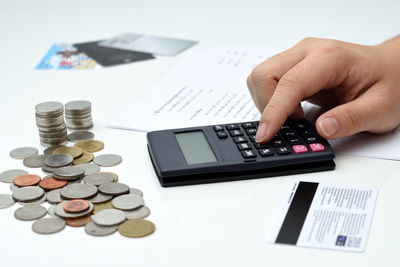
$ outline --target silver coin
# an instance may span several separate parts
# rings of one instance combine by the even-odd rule
[[[124,211],[128,220],[138,219],[142,219],[148,217],[150,214],[150,210],[148,207],[144,206],[141,207],[130,211]]]
[[[30,168],[41,168],[45,159],[48,156],[42,155],[36,155],[34,156],[28,157],[23,159],[23,165]]]
[[[29,205],[18,208],[17,210],[15,210],[14,214],[15,218],[20,220],[27,221],[35,220],[39,219],[43,217],[47,214],[47,210],[43,206],[37,205]]]
[[[98,172],[84,177],[83,182],[89,184],[95,185],[98,186],[102,184],[114,182],[114,176],[110,173]]]
[[[92,132],[88,131],[78,131],[71,133],[68,135],[68,139],[72,142],[76,142],[85,140],[89,140],[94,139],[94,134]]]
[[[55,213],[55,209],[56,205],[52,205],[47,209],[47,214],[48,212],[49,216],[54,217],[58,217]]]
[[[99,166],[92,163],[86,163],[82,164],[74,165],[77,166],[83,169],[84,169],[86,177],[87,176],[93,174],[100,171],[100,167]]]
[[[46,194],[46,200],[50,203],[54,204],[58,204],[58,203],[62,202],[61,196],[60,193],[61,189],[58,189],[50,191]]]
[[[92,221],[85,225],[85,232],[90,235],[93,236],[106,236],[115,233],[118,229],[118,225],[112,226],[102,226],[98,225]]]
[[[58,168],[49,167],[44,165],[43,164],[42,170],[43,172],[53,174],[56,170],[60,169]]]
[[[129,194],[132,194],[137,195],[143,197],[143,192],[141,190],[134,188],[130,188]]]
[[[8,194],[0,194],[0,209],[2,209],[10,207],[15,204],[15,200],[13,199],[12,195]]]
[[[126,220],[126,216],[124,212],[119,210],[111,209],[106,209],[108,210],[103,210],[99,212],[92,216],[93,221],[97,224],[101,226],[110,226],[117,225],[121,223]]]
[[[78,166],[66,166],[68,167],[64,167],[57,169],[54,173],[54,177],[58,179],[63,180],[72,181],[77,180],[83,177],[86,171]]]
[[[46,157],[44,161],[44,164],[49,167],[57,168],[66,166],[72,164],[72,163],[74,159],[71,155],[65,154],[54,154],[56,155],[51,155]]]
[[[64,110],[64,107],[62,103],[50,101],[48,102],[44,102],[39,104],[35,106],[35,110],[37,114],[42,115],[51,115],[55,113],[59,113]]]
[[[99,192],[92,198],[88,199],[86,199],[94,204],[98,204],[106,202],[113,198],[113,196],[109,195],[101,194],[103,193]]]
[[[116,196],[126,194],[129,192],[129,186],[125,185],[127,184],[117,183],[110,183],[106,184],[103,184],[99,186],[99,191],[104,194]]]
[[[20,188],[14,185],[15,184],[10,184],[10,189],[13,193],[16,189]]]
[[[36,200],[28,201],[18,201],[17,203],[21,205],[38,205],[44,203],[46,200],[46,192],[42,197]]]
[[[67,201],[65,201],[56,205],[54,211],[56,215],[62,218],[67,219],[77,218],[82,217],[89,214],[93,211],[94,207],[94,206],[90,201],[89,204],[89,209],[81,212],[73,213],[66,212],[64,209],[64,206]]]
[[[63,141],[56,142],[52,143],[48,143],[44,142],[41,140],[40,144],[45,147],[57,146],[57,145],[61,146],[65,146],[68,142],[67,140]]]
[[[102,155],[101,155],[94,157],[93,162],[97,165],[104,167],[110,167],[115,166],[121,163],[122,161],[122,157],[118,155],[114,154],[104,154]]]
[[[76,101],[71,101],[66,103],[65,106],[65,111],[69,113],[71,112],[74,113],[74,111],[78,113],[82,111],[90,110],[91,108],[91,102],[84,100],[74,100]]]
[[[61,189],[60,194],[63,198],[68,199],[87,199],[92,197],[96,195],[98,191],[98,189],[96,186],[88,184],[82,184],[78,183],[76,184],[72,184],[68,185]]]
[[[22,175],[28,174],[28,172],[24,170],[18,169],[11,169],[13,170],[8,170],[1,173],[0,174],[0,181],[6,183],[13,183],[14,179],[19,176]]]
[[[52,146],[47,148],[43,151],[44,156],[45,155],[53,155],[53,151],[61,147],[66,147],[64,146]]]
[[[21,201],[23,202],[37,200],[41,198],[42,198],[45,193],[43,189],[39,187],[35,186],[25,186],[27,187],[22,187],[15,190],[12,195],[14,199],[18,200],[16,201]]]
[[[22,159],[33,156],[38,154],[38,149],[37,149],[33,147],[18,147],[20,148],[16,148],[11,151],[10,152],[10,156],[15,159]]]
[[[126,195],[122,195],[117,197],[112,200],[112,204],[116,209],[125,210],[131,210],[136,209],[144,205],[144,201],[143,198],[137,195],[132,194],[128,194]]]
[[[52,234],[60,231],[64,229],[66,225],[65,221],[59,218],[53,217],[55,218],[47,218],[41,219],[33,223],[32,228],[33,231],[39,234]]]

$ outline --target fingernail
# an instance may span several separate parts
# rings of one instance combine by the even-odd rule
[[[339,129],[339,126],[336,119],[332,117],[328,117],[323,119],[319,122],[319,124],[320,128],[327,137],[331,136],[337,133]]]
[[[263,141],[266,137],[267,131],[267,123],[264,122],[260,124],[257,130],[256,136],[255,139],[257,143],[258,141],[258,143]]]

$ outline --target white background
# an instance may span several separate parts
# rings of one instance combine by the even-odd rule
[[[78,99],[86,99],[92,102],[96,137],[105,142],[106,148],[100,153],[119,153],[125,161],[117,167],[105,169],[116,172],[120,177],[120,181],[143,190],[146,203],[153,212],[149,218],[156,224],[157,230],[153,235],[140,239],[129,239],[116,234],[101,239],[86,235],[83,230],[69,227],[60,233],[48,236],[35,235],[31,230],[31,223],[16,220],[12,215],[18,205],[0,211],[0,266],[170,266],[399,266],[398,241],[400,237],[398,209],[399,163],[395,161],[376,160],[338,155],[336,171],[274,178],[164,189],[160,187],[147,155],[145,134],[105,128],[109,120],[152,86],[190,51],[172,58],[160,58],[144,62],[106,68],[99,66],[92,70],[60,71],[38,71],[33,69],[54,42],[81,42],[102,39],[126,32],[144,33],[198,40],[201,46],[225,44],[257,44],[285,49],[307,36],[331,38],[366,44],[376,44],[400,32],[399,1],[227,1],[204,0],[200,1],[36,1],[0,0],[0,90],[1,94],[0,117],[0,154],[1,170],[23,167],[22,162],[9,158],[8,151],[19,146],[35,146],[41,149],[34,117],[34,104],[50,100],[65,102]],[[268,244],[268,238],[292,183],[298,180],[376,187],[379,193],[367,247],[365,253],[350,253]],[[10,192],[7,184],[0,184],[0,193]],[[36,168],[32,173],[41,174]]]

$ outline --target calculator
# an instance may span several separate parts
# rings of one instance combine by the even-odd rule
[[[334,157],[334,152],[328,142],[318,134],[313,125],[305,120],[288,120],[272,140],[264,144],[255,142],[255,136],[258,125],[257,121],[165,130],[155,131],[147,133],[148,150],[156,173],[160,182],[163,187],[219,182],[259,178],[331,170],[335,168]]]

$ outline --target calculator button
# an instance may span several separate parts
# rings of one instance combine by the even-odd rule
[[[224,130],[223,126],[219,125],[216,125],[213,127],[216,132],[220,131],[224,131]]]
[[[243,157],[246,158],[254,158],[258,156],[254,153],[254,151],[252,150],[243,150],[245,151],[241,151]]]
[[[296,133],[291,131],[289,132],[284,132],[284,136],[288,138],[292,138],[296,137]]]
[[[290,145],[298,145],[302,143],[302,141],[298,138],[292,138],[294,139],[289,139],[288,141]]]
[[[301,136],[304,137],[308,137],[312,136],[312,132],[308,130],[303,130],[299,131]]]
[[[255,128],[250,128],[252,129],[246,129],[246,133],[249,135],[255,135],[257,131]]]
[[[281,146],[285,145],[285,143],[283,139],[279,138],[274,138],[271,142],[273,146]]]
[[[241,150],[247,150],[251,149],[251,146],[247,143],[241,143],[237,144],[238,149]]]
[[[256,142],[255,141],[254,145],[257,149],[266,148],[270,147],[269,146],[267,143],[263,144],[260,144]]]
[[[318,140],[314,137],[308,137],[304,140],[308,143],[314,143]]]
[[[248,123],[243,123],[242,126],[244,129],[255,128],[256,128],[256,124],[255,124],[251,122],[246,122]]]
[[[296,145],[292,146],[293,151],[298,154],[300,153],[304,153],[308,152],[308,150],[306,146],[302,145]]]
[[[227,130],[236,130],[240,129],[238,124],[230,124],[226,125]]]
[[[239,143],[246,143],[248,142],[245,137],[241,136],[235,136],[237,137],[233,137],[233,139],[236,144]]]
[[[260,154],[262,157],[271,156],[274,154],[272,150],[272,148],[262,148],[264,149],[260,149],[258,150]]]
[[[325,148],[322,144],[318,143],[313,143],[309,145],[312,151],[315,152],[324,151],[325,149]]]
[[[282,155],[285,154],[289,154],[291,153],[290,148],[286,147],[277,147],[276,149],[277,153]]]
[[[232,137],[239,136],[243,136],[243,132],[240,130],[232,130],[231,129],[230,134]]]
[[[283,131],[287,130],[290,130],[291,128],[291,127],[287,125],[283,125],[281,128],[281,130],[285,130]]]
[[[305,130],[306,128],[305,124],[300,122],[298,123],[297,123],[295,127],[297,128],[295,129],[301,130]]]
[[[255,142],[255,135],[252,135],[250,136],[249,137],[252,142]]]
[[[229,137],[228,136],[226,132],[224,131],[219,131],[216,133],[219,138],[222,139]]]

